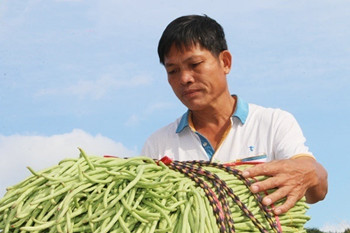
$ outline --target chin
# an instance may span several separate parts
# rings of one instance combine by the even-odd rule
[[[188,101],[190,100],[181,100],[181,101],[186,107],[192,111],[197,111],[202,110],[209,105],[202,102],[204,101],[200,101],[199,99],[191,99],[193,100]]]
[[[202,105],[190,104],[192,105],[186,105],[186,107],[192,111],[199,111],[204,109],[204,106]]]

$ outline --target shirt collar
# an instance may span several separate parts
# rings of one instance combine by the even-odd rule
[[[189,126],[188,119],[189,113],[190,115],[190,110],[188,110],[182,115],[184,116],[182,116],[177,128],[176,133],[180,133],[183,129]]]
[[[243,124],[245,123],[249,112],[249,106],[247,102],[235,95],[233,95],[233,97],[236,97],[237,102],[236,104],[236,108],[232,116],[233,117],[237,117],[241,122]],[[189,127],[189,123],[188,118],[190,114],[190,110],[187,110],[182,116],[178,125],[177,130],[176,128],[176,133],[180,133],[184,128]]]
[[[248,116],[249,110],[249,106],[247,102],[235,95],[232,96],[236,96],[237,101],[236,106],[235,112],[234,113],[232,117],[237,117],[241,122],[243,124],[245,123]]]

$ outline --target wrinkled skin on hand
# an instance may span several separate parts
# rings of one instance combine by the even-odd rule
[[[281,205],[277,207],[273,210],[277,216],[286,212],[296,204],[304,195],[307,203],[314,203],[324,199],[328,189],[327,176],[326,170],[314,158],[303,156],[294,159],[278,160],[256,165],[256,166],[245,169],[242,174],[245,178],[252,178],[258,176],[270,176],[266,180],[258,182],[252,184],[250,188],[253,193],[265,191],[270,189],[277,188],[276,190],[263,198],[263,205],[270,205],[281,199],[286,197],[286,201]]]

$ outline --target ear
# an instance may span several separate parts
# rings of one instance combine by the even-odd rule
[[[232,57],[231,53],[227,50],[225,50],[220,53],[220,60],[224,70],[225,74],[229,74],[229,73],[231,69],[232,61]]]

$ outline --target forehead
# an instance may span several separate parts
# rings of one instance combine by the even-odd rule
[[[188,46],[182,45],[176,45],[174,42],[170,48],[168,52],[164,57],[164,61],[165,65],[173,64],[174,63],[186,61],[197,57],[203,56],[207,57],[208,56],[212,56],[210,51],[204,48],[198,44],[193,44]]]

